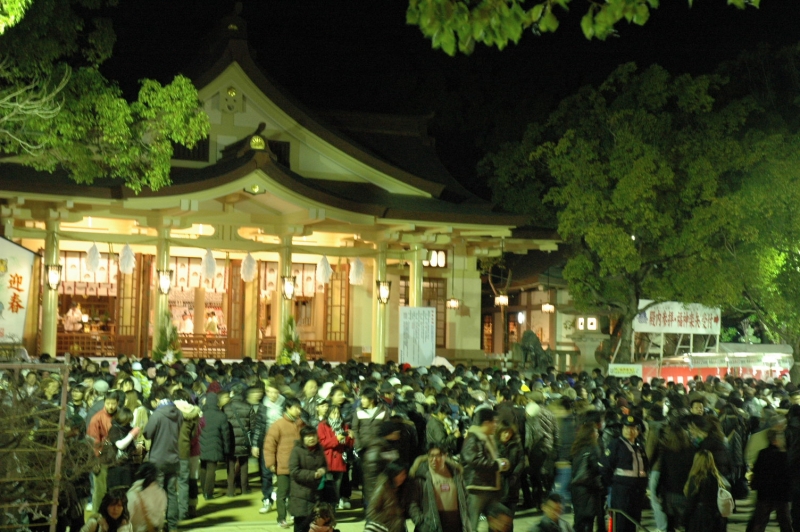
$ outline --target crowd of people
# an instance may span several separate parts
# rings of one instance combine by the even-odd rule
[[[718,500],[721,488],[742,500],[751,488],[759,493],[747,532],[763,532],[775,510],[782,532],[790,532],[800,515],[800,391],[784,379],[759,380],[729,376],[681,383],[603,376],[601,371],[565,373],[466,367],[412,367],[407,364],[315,363],[299,365],[271,365],[246,359],[232,363],[203,360],[178,361],[170,366],[119,356],[113,373],[110,363],[72,358],[67,406],[68,437],[85,442],[94,459],[82,482],[76,480],[59,510],[59,528],[95,532],[178,530],[180,522],[197,516],[198,498],[237,497],[259,488],[262,504],[248,511],[264,515],[274,511],[278,525],[299,532],[333,532],[338,512],[362,507],[366,531],[404,532],[408,518],[420,532],[456,531],[475,532],[483,519],[491,532],[512,532],[518,508],[539,508],[543,514],[533,532],[569,532],[573,528],[562,516],[571,512],[576,532],[606,531],[609,509],[617,532],[635,532],[645,504],[651,506],[658,531],[722,532],[728,524]],[[47,371],[26,371],[12,387],[13,373],[3,372],[3,390],[12,389],[44,406],[60,406],[61,375]],[[250,459],[258,460],[258,482],[251,486]],[[224,483],[217,481],[219,465],[226,470]]]

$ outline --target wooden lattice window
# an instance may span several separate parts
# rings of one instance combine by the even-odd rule
[[[325,340],[337,342],[347,342],[348,338],[348,294],[349,288],[348,271],[348,267],[340,267],[338,265],[334,267],[334,271],[328,284],[325,289],[326,307]]]
[[[446,279],[430,278],[423,278],[423,282],[422,299],[419,306],[426,307],[434,307],[436,310],[436,347],[441,348],[446,348],[446,301],[447,297],[446,288],[447,286]],[[401,278],[400,283],[400,306],[409,306],[410,283],[408,278]]]

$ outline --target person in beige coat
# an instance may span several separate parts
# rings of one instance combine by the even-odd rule
[[[285,402],[284,415],[271,425],[264,440],[263,457],[266,468],[273,473],[277,474],[277,498],[276,502],[278,524],[287,529],[289,525],[286,520],[286,500],[289,496],[290,482],[290,476],[289,463],[292,450],[296,441],[300,439],[300,429],[305,425],[301,419],[302,409],[300,401],[295,398],[287,398]]]

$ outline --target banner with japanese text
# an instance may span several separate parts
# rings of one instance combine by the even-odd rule
[[[436,309],[432,307],[405,307],[400,307],[399,348],[399,363],[408,363],[415,367],[427,367],[431,365],[436,353]]]
[[[0,237],[0,342],[21,342],[23,339],[35,253],[4,238]]]
[[[664,302],[648,306],[654,303],[650,300],[639,300],[639,306],[640,312],[633,322],[633,331],[641,333],[694,334],[706,334],[719,335],[721,322],[721,312],[719,308],[712,308],[693,303],[687,304],[676,302]]]
[[[643,373],[643,369],[641,364],[609,364],[608,371],[609,376],[625,378],[635,376],[642,378]]]

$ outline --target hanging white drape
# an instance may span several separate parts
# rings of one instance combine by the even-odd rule
[[[255,278],[257,271],[257,264],[255,260],[249,252],[242,263],[241,270],[241,277],[244,282],[251,282]]]
[[[119,271],[124,274],[128,275],[132,273],[134,269],[135,265],[135,255],[131,247],[127,243],[123,248],[120,254],[119,263]]]
[[[351,285],[362,285],[364,281],[364,266],[362,262],[359,258],[355,258],[351,265],[349,276],[349,281]]]
[[[328,284],[331,278],[333,271],[331,266],[326,256],[323,256],[316,266],[316,275],[317,283]]]

